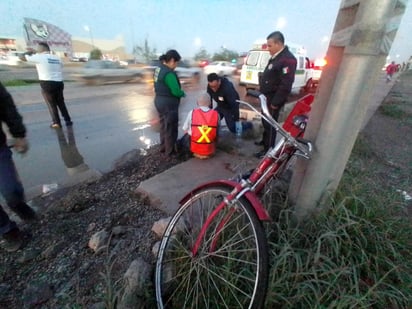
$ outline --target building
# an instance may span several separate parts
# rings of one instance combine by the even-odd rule
[[[105,59],[114,60],[126,60],[134,57],[126,52],[124,40],[121,36],[117,37],[112,40],[87,38],[77,37],[73,38],[70,34],[57,26],[44,21],[32,18],[24,18],[23,29],[24,37],[5,37],[0,36],[0,57],[11,51],[25,52],[29,48],[36,49],[39,42],[47,42],[53,52],[68,61],[74,58],[89,58],[90,51],[97,47],[101,51]]]

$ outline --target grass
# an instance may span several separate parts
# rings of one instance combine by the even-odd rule
[[[388,185],[386,187],[378,177],[379,170],[369,168],[376,156],[360,138],[356,144],[334,199],[330,204],[328,210],[310,221],[299,225],[295,224],[293,213],[283,205],[278,220],[270,226],[269,237],[271,256],[271,271],[266,308],[412,308],[412,221],[405,213],[404,202],[401,195]]]
[[[404,119],[409,118],[412,116],[411,115],[404,111],[402,108],[401,104],[395,104],[397,103],[393,104],[384,104],[380,106],[380,110],[384,115],[397,119],[401,120]]]
[[[36,83],[40,83],[39,82],[38,80],[6,80],[8,81],[3,81],[2,83],[5,87],[16,86],[25,86]]]

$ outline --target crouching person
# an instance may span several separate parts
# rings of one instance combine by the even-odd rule
[[[187,116],[182,129],[185,131],[185,136],[182,138],[183,144],[185,139],[190,146],[188,147],[195,157],[202,159],[208,158],[214,154],[216,150],[216,144],[219,122],[219,116],[218,112],[210,108],[210,98],[209,94],[205,93],[198,98],[197,103],[198,107],[190,111]]]

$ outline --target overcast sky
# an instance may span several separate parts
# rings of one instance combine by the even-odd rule
[[[77,0],[66,1],[50,0],[0,0],[0,36],[23,37],[23,17],[39,19],[56,25],[76,37],[89,38],[91,33],[84,30],[89,28],[94,39],[113,39],[122,35],[126,44],[126,49],[130,53],[134,44],[141,45],[147,37],[150,46],[156,48],[158,52],[163,52],[170,48],[175,48],[185,57],[191,57],[202,47],[212,54],[223,47],[240,52],[247,51],[256,39],[265,38],[271,31],[278,30],[283,32],[287,41],[303,45],[307,49],[309,58],[322,57],[326,52],[341,0],[170,0],[101,0],[97,1]],[[390,54],[391,59],[407,60],[412,54],[412,14],[411,3],[409,3]]]

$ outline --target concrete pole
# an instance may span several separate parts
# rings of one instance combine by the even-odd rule
[[[327,66],[323,72],[319,87],[311,113],[305,137],[314,142],[315,149],[312,160],[308,161],[299,160],[294,173],[289,193],[291,199],[295,204],[297,218],[301,220],[326,207],[326,203],[335,191],[338,185],[362,124],[377,79],[381,73],[381,69],[389,52],[398,28],[408,0],[342,0],[331,41],[326,57],[328,61]]]

